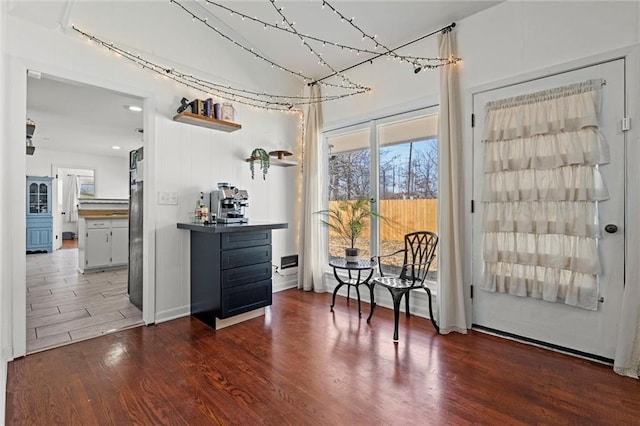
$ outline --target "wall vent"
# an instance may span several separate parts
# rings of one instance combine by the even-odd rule
[[[290,256],[285,256],[281,257],[281,264],[280,269],[285,269],[295,267],[299,266],[298,265],[298,255],[288,255]]]

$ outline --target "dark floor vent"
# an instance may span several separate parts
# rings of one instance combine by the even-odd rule
[[[285,256],[281,257],[281,264],[280,269],[285,269],[295,267],[299,266],[298,265],[298,255],[288,255],[290,256]]]

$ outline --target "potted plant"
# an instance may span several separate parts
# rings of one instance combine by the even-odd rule
[[[251,174],[251,178],[254,179],[254,162],[259,160],[260,164],[260,169],[262,170],[263,180],[266,179],[266,175],[270,165],[270,158],[268,153],[264,149],[260,148],[255,148],[251,153],[250,157],[248,160],[250,166]]]
[[[341,238],[348,247],[345,248],[345,257],[348,263],[353,263],[358,262],[360,249],[355,247],[357,239],[362,235],[367,221],[372,217],[377,217],[383,219],[377,212],[373,210],[374,199],[361,197],[355,200],[343,201],[339,201],[335,207],[318,212],[325,217],[321,222]]]

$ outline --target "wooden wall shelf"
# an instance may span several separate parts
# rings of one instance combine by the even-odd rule
[[[298,165],[297,161],[293,160],[279,159],[275,158],[271,158],[270,161],[270,165],[273,166],[287,167],[296,166]],[[252,159],[258,163],[260,162],[260,157],[255,157],[257,158]],[[247,162],[251,162],[251,158],[248,158],[244,160]]]
[[[241,129],[242,125],[235,123],[216,119],[187,112],[183,112],[174,116],[172,120],[189,124],[208,128],[228,132],[232,132]]]
[[[273,158],[270,160],[270,164],[274,166],[278,166],[287,167],[296,166],[298,165],[297,161],[293,160],[281,159]]]

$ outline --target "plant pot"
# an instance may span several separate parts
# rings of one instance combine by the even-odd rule
[[[359,255],[360,249],[358,248],[346,248],[345,251],[345,256],[347,263],[357,263],[359,260]]]

